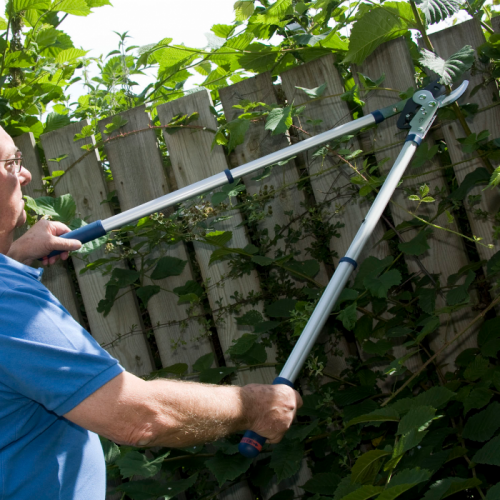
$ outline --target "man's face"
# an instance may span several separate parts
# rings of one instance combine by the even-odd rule
[[[22,198],[21,186],[28,184],[31,179],[30,173],[23,167],[20,173],[16,173],[15,169],[9,168],[8,162],[0,161],[0,247],[4,247],[7,243],[9,246],[12,241],[13,233],[15,228],[21,226],[25,221],[24,202]],[[0,160],[12,159],[19,155],[18,150],[12,139],[4,130],[0,128]]]

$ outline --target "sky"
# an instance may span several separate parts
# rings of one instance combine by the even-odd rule
[[[93,13],[86,17],[69,15],[61,25],[61,29],[70,36],[75,47],[89,50],[87,57],[97,57],[101,54],[105,55],[118,48],[119,37],[114,32],[122,33],[126,31],[132,38],[127,39],[127,46],[137,45],[141,46],[158,42],[166,37],[173,38],[173,44],[184,44],[191,47],[204,48],[208,43],[205,33],[209,33],[213,24],[231,24],[234,19],[233,6],[236,0],[111,0],[112,6],[106,6],[94,9]],[[70,88],[70,94],[74,100],[84,92],[83,86],[76,84]],[[154,80],[147,77],[133,77],[142,86]],[[199,74],[191,79],[191,86],[204,80]]]

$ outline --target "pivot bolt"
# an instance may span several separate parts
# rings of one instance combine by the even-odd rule
[[[420,100],[426,100],[426,98],[427,98],[425,94],[421,94],[419,97]]]
[[[435,102],[437,101],[432,101],[428,103],[428,106],[431,107],[435,107],[437,103]]]

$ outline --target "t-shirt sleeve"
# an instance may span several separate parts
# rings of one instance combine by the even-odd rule
[[[42,285],[32,290],[21,288],[4,292],[0,298],[0,384],[4,389],[37,402],[58,415],[64,415],[102,386],[124,371],[117,361],[101,348],[85,329],[78,324],[64,308]]]

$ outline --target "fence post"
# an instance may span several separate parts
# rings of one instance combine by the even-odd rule
[[[65,262],[59,260],[55,265],[45,267],[42,280],[43,284],[53,293],[76,321],[81,322],[81,318],[75,295],[73,284]],[[29,132],[13,139],[17,147],[22,151],[23,157],[23,166],[29,170],[32,176],[30,184],[22,187],[23,194],[35,198],[47,196],[46,190],[44,188],[42,179],[43,173],[33,133]],[[26,232],[25,226],[16,231],[18,237]]]
[[[149,374],[153,368],[150,352],[142,331],[142,322],[134,295],[128,292],[117,300],[114,306],[106,317],[97,312],[97,305],[105,295],[105,286],[110,277],[102,276],[100,269],[83,274],[79,273],[85,266],[84,261],[76,255],[73,260],[92,335],[101,345],[110,345],[107,349],[129,371],[138,375]],[[78,217],[92,221],[110,217],[113,213],[108,203],[101,204],[107,197],[107,191],[98,157],[97,149],[88,153],[80,147],[85,144],[95,144],[94,136],[74,141],[75,134],[80,133],[83,126],[89,125],[89,120],[73,123],[61,129],[41,135],[41,140],[47,160],[49,171],[60,170],[66,171],[55,187],[55,195],[71,193],[76,203]],[[103,249],[98,249],[89,256],[92,261],[104,256]],[[59,163],[51,160],[63,155],[69,155]],[[84,159],[69,169],[67,169],[85,154]],[[139,328],[139,335],[133,333]]]
[[[368,95],[365,113],[390,105],[399,100],[397,91],[402,92],[415,85],[413,63],[404,37],[379,46],[365,61],[360,67],[354,67],[353,71],[357,76],[358,71],[374,80],[385,74],[383,87],[395,90],[373,90]],[[442,284],[446,284],[447,278],[469,263],[467,257],[462,239],[455,235],[441,230],[434,230],[429,240],[430,250],[417,257],[406,256],[406,263],[411,274],[440,275]],[[394,161],[402,146],[408,132],[399,130],[396,126],[397,117],[393,117],[369,131],[381,173],[386,174],[392,166]],[[428,184],[431,189],[430,195],[434,194],[434,188],[447,192],[447,185],[436,157],[418,169],[410,166],[403,184],[407,188],[417,190],[422,184]],[[416,208],[417,202],[409,200],[403,189],[399,188],[395,192],[389,207],[396,226],[406,220],[411,220],[411,212]],[[464,348],[476,346],[475,334],[473,332],[446,350],[441,357],[441,362],[445,361],[450,369],[454,370],[454,359]],[[441,325],[449,325],[458,332],[463,329],[472,318],[470,309],[466,308],[448,315],[440,314]],[[439,349],[454,333],[447,330],[449,326],[442,326],[437,334],[431,340],[431,347],[435,350]],[[420,207],[419,216],[435,216],[438,202]],[[455,223],[449,224],[444,213],[434,223],[458,231]],[[436,311],[446,306],[445,297],[438,294],[436,301]],[[417,234],[417,230],[410,230],[401,237],[401,241],[409,241]],[[433,145],[432,140],[427,139],[421,147],[429,147]],[[390,157],[387,163],[379,163],[385,157]],[[415,179],[410,176],[419,174]]]
[[[105,143],[104,149],[109,160],[121,209],[126,210],[166,194],[169,190],[154,130],[150,129],[151,121],[144,105],[119,114],[127,123],[118,130],[107,135],[105,131],[106,124],[111,123],[112,118],[101,120],[98,125],[103,138],[112,138],[138,130],[144,131]],[[184,243],[180,242],[173,245],[164,244],[159,248],[151,249],[151,258],[168,255],[188,262],[181,274],[153,282],[149,280],[146,284],[155,284],[161,286],[163,290],[149,299],[147,306],[163,366],[166,367],[175,363],[186,363],[191,367],[200,356],[211,352],[210,340],[205,337],[199,338],[199,325],[193,321],[189,321],[189,305],[177,305],[177,296],[166,291],[182,286],[189,280],[195,280]],[[187,326],[183,328],[180,322],[188,318]],[[193,312],[196,316],[203,311],[199,308]],[[137,269],[141,267],[140,259],[136,259]],[[166,325],[159,328],[154,325]],[[173,343],[179,347],[172,348]],[[164,213],[171,213],[171,209]]]

